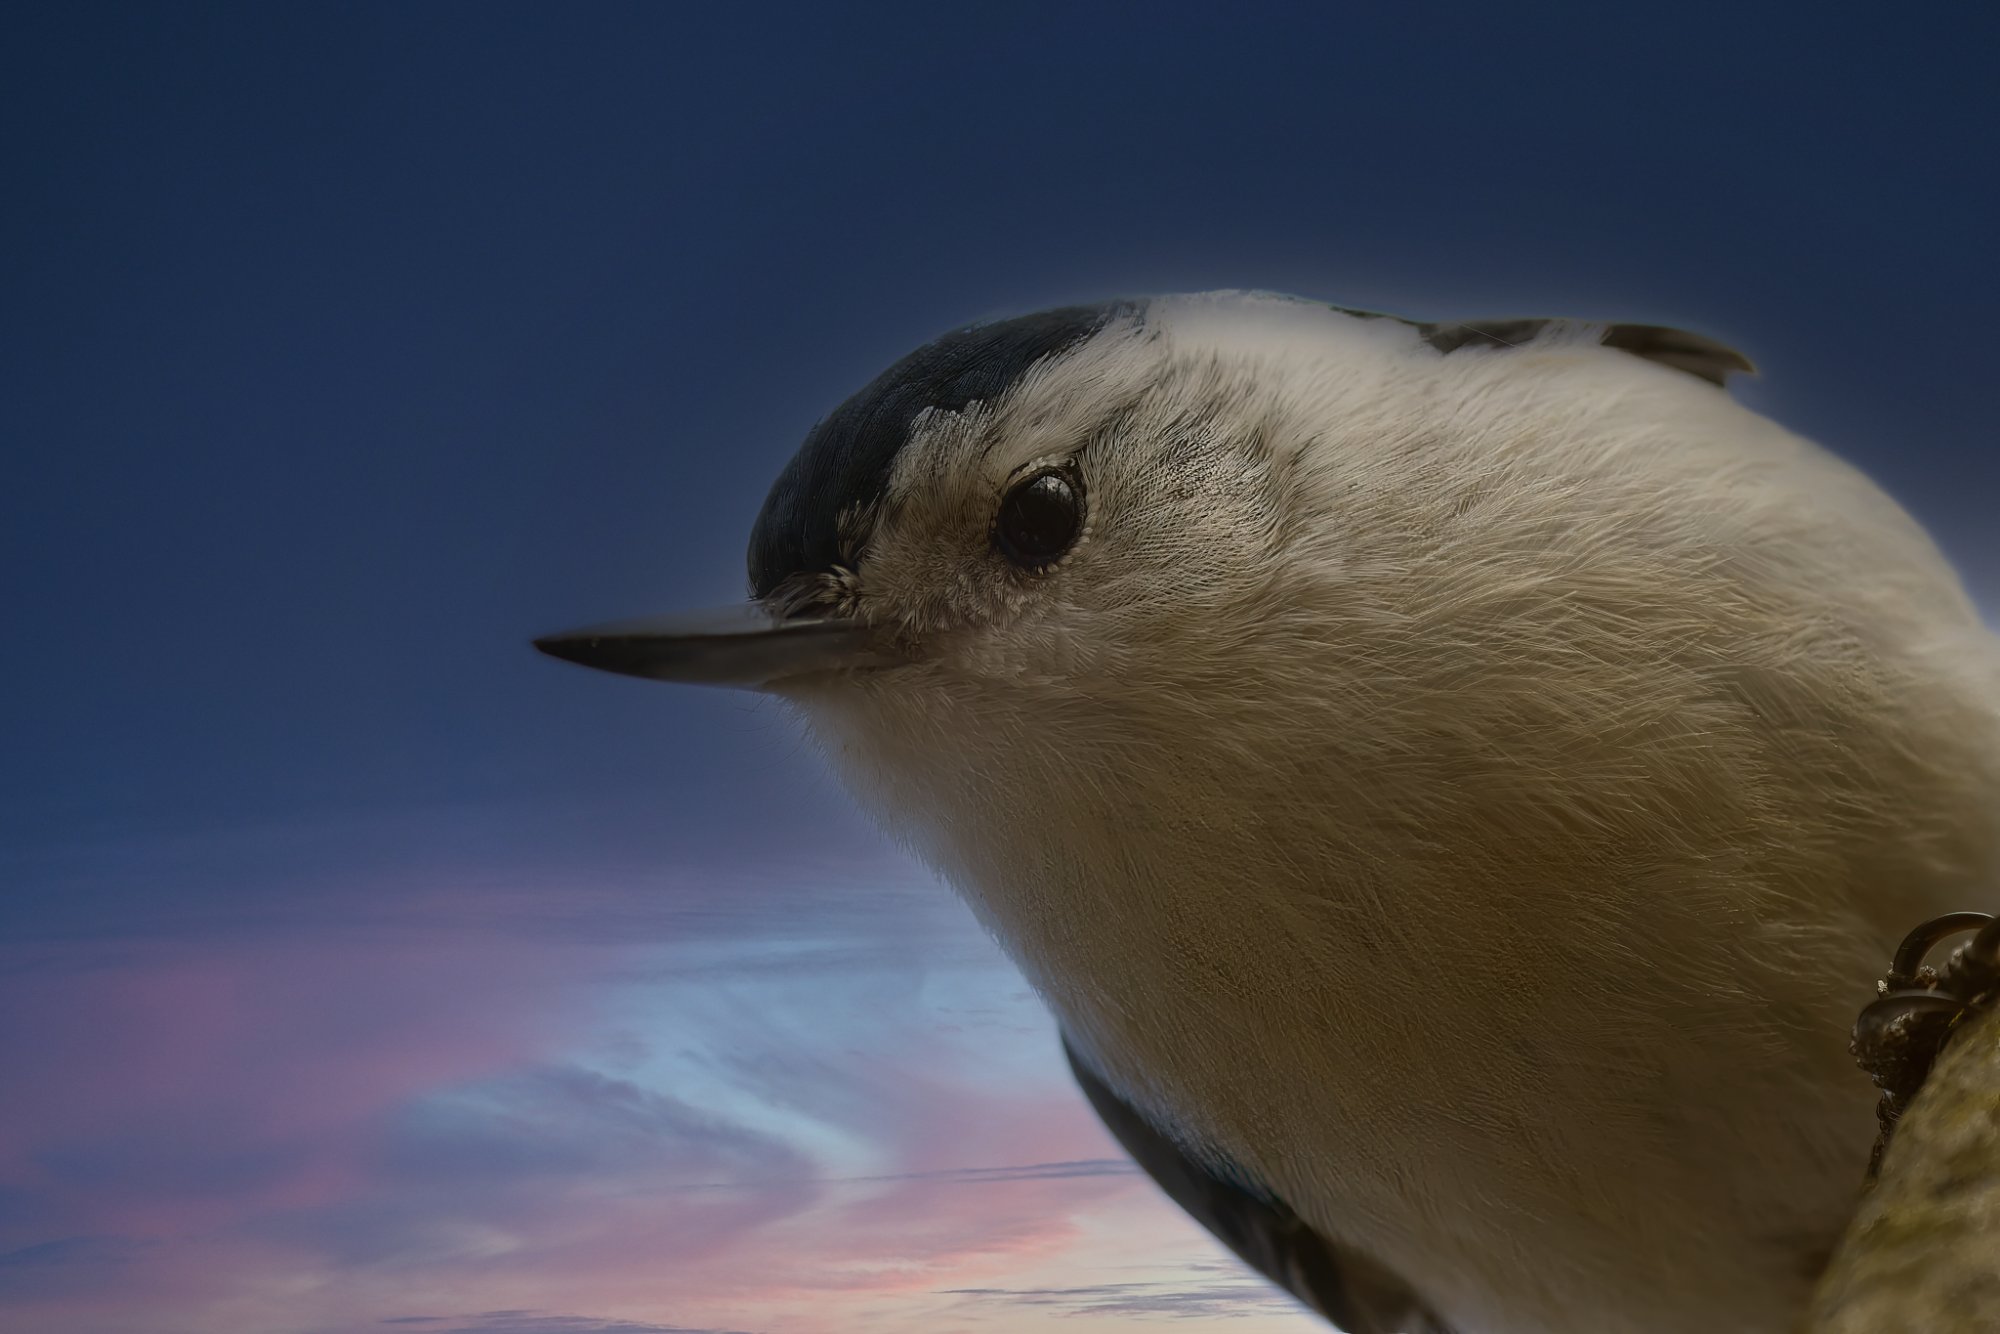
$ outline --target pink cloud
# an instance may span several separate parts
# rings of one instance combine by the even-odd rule
[[[0,1058],[16,1077],[0,1143],[0,1317],[74,1334],[338,1334],[409,1316],[415,1330],[487,1329],[532,1328],[585,1330],[591,1321],[782,1334],[1027,1329],[1058,1314],[1050,1299],[967,1295],[967,1290],[1071,1291],[1116,1267],[1173,1257],[1212,1261],[1215,1250],[1135,1176],[1069,1086],[1046,1028],[1010,976],[986,963],[966,986],[998,993],[944,1007],[895,982],[893,1012],[845,1009],[877,998],[874,968],[905,977],[902,955],[811,955],[827,973],[807,977],[746,935],[736,955],[689,970],[668,945],[604,945],[414,929],[322,938],[45,947],[0,959]],[[1029,1026],[1048,1059],[1030,1072],[990,1069],[978,1044]],[[669,980],[638,1019],[624,1000],[657,975]],[[1120,1329],[1142,1328],[1148,1298],[1121,1297]]]
[[[547,952],[489,942],[446,948],[435,941],[408,944],[251,942],[104,947],[42,946],[6,959],[0,1057],[13,1077],[0,1142],[0,1182],[39,1201],[37,1219],[0,1221],[0,1250],[56,1225],[80,1235],[113,1235],[149,1245],[225,1226],[250,1211],[310,1207],[351,1197],[361,1187],[375,1118],[425,1088],[499,1071],[555,1041],[575,1009]]]

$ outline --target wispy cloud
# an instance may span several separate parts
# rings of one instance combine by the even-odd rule
[[[1043,1310],[1066,1316],[1163,1317],[1173,1319],[1238,1319],[1300,1312],[1297,1302],[1268,1283],[1239,1273],[1193,1283],[1171,1280],[1096,1283],[1053,1287],[988,1287],[945,1289],[944,1294],[970,1299],[974,1303]],[[1199,1272],[1201,1266],[1186,1266],[1190,1273]]]
[[[993,1167],[971,1167],[922,1172],[823,1179],[829,1183],[936,1182],[956,1184],[974,1184],[1025,1181],[1136,1176],[1140,1170],[1128,1159],[1086,1159],[1081,1160]]]
[[[380,1325],[417,1330],[422,1334],[750,1334],[746,1331],[615,1319],[607,1320],[575,1315],[553,1315],[535,1311],[503,1310],[456,1317],[422,1316],[389,1317],[380,1321]]]
[[[1071,1089],[1049,1021],[961,911],[918,874],[888,879],[836,863],[815,883],[810,868],[774,867],[712,886],[691,870],[630,877],[615,866],[518,879],[485,904],[472,867],[415,895],[431,908],[399,917],[382,885],[357,885],[345,917],[337,884],[317,886],[316,926],[46,937],[0,950],[0,1066],[13,1076],[0,1135],[0,1323],[86,1334],[347,1334],[366,1326],[471,1334],[642,1334],[680,1329],[805,1334],[1031,1331],[1044,1316],[1072,1332],[1215,1314],[1261,1311],[1281,1329],[1294,1319],[1212,1277],[1188,1285],[1182,1264],[1214,1262],[1217,1249],[1134,1172]],[[452,902],[481,903],[481,926],[459,930],[442,910]]]

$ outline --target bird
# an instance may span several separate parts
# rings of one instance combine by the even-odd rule
[[[1713,337],[1662,326],[1575,318],[1423,320],[1265,292],[1227,291],[1096,301],[967,324],[911,352],[810,428],[755,517],[741,607],[589,627],[536,641],[555,657],[631,676],[759,690],[787,702],[865,812],[960,894],[1052,1011],[1077,1083],[1116,1139],[1173,1200],[1260,1272],[1351,1334],[1759,1334],[1791,1328],[1859,1196],[1875,1114],[1846,1048],[1855,1012],[1906,927],[1990,890],[2000,858],[2000,646],[1925,528],[1858,468],[1742,404],[1729,389],[1750,360]]]

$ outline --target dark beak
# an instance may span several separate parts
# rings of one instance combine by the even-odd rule
[[[534,647],[554,657],[610,672],[656,680],[764,690],[801,676],[888,664],[895,659],[878,649],[875,637],[857,622],[828,618],[777,619],[753,603],[701,612],[604,624],[536,639]]]

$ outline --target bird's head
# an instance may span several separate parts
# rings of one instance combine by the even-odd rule
[[[1583,641],[1626,633],[1630,616],[1580,626],[1572,602],[1602,579],[1606,598],[1664,597],[1644,506],[1610,496],[1636,465],[1550,445],[1597,413],[1658,394],[1681,419],[1734,408],[1709,384],[1741,359],[1704,339],[1643,327],[1533,322],[1435,327],[1270,296],[1222,293],[1059,309],[952,331],[898,362],[815,427],[772,488],[750,538],[750,604],[722,614],[598,627],[537,641],[556,657],[639,677],[760,689],[794,703],[879,813],[938,812],[954,832],[1125,828],[1164,847],[1170,830],[1250,837],[1309,802],[1344,801],[1365,818],[1453,789],[1430,773],[1501,737],[1543,731],[1554,746],[1606,724],[1576,701],[1624,709],[1660,657],[1648,646]],[[1594,470],[1611,498],[1579,506]],[[1606,347],[1693,372],[1675,375]],[[1598,673],[1570,690],[1580,661]]]
[[[720,613],[601,626],[537,641],[554,656],[639,677],[755,688],[794,700],[816,719],[861,700],[887,718],[907,704],[913,724],[940,726],[953,708],[1019,739],[1043,729],[1090,731],[1093,717],[1122,713],[1135,696],[1195,687],[1227,693],[1262,633],[1281,631],[1301,536],[1324,530],[1289,492],[1313,414],[1259,359],[1266,345],[1299,347],[1299,325],[1380,342],[1368,324],[1301,303],[1234,296],[1064,308],[952,331],[898,362],[815,427],[772,488],[750,538],[750,605]],[[1233,326],[1232,354],[1218,355],[1214,336]],[[1183,333],[1207,326],[1196,356]]]

